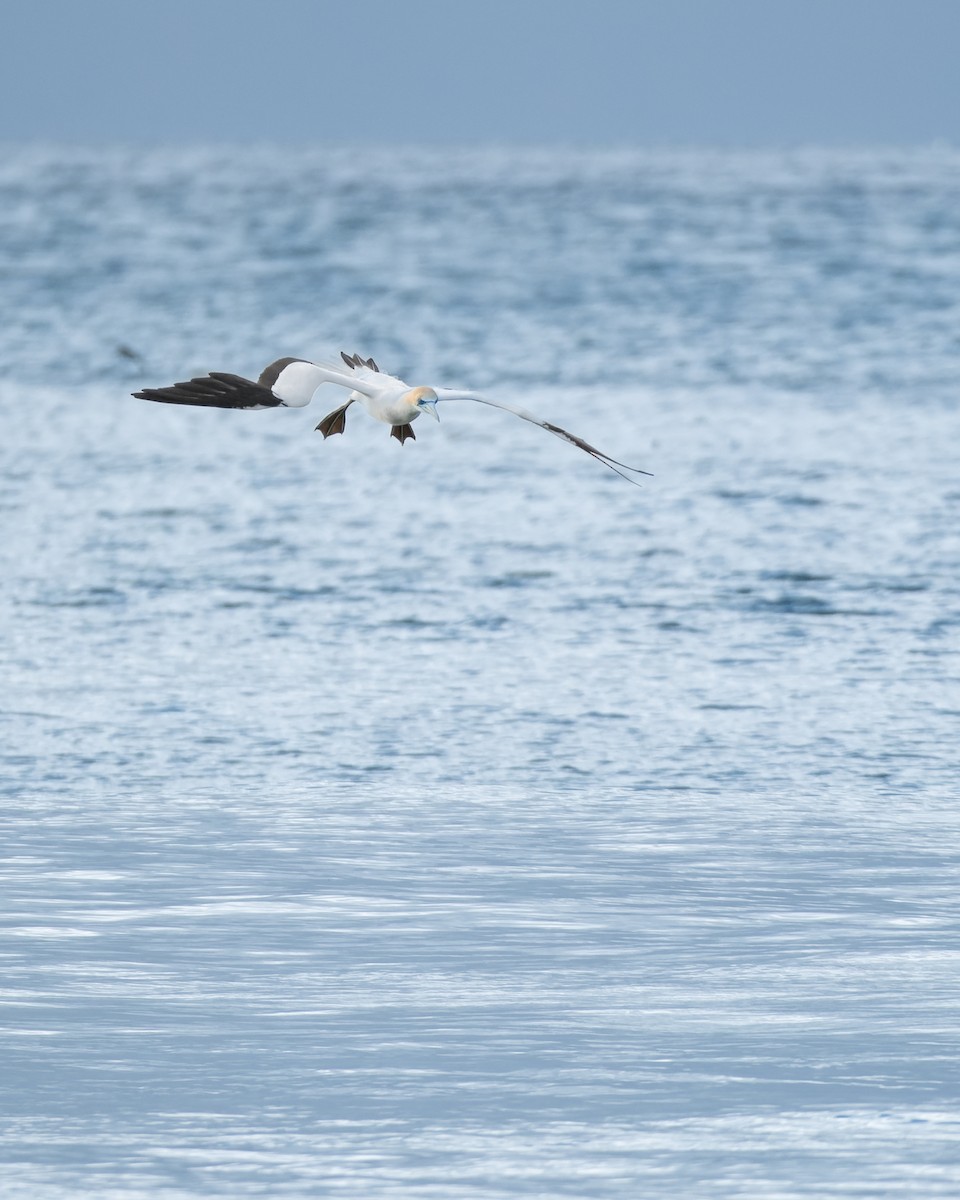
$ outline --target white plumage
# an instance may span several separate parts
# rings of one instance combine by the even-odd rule
[[[350,391],[346,403],[326,416],[316,427],[325,437],[344,432],[347,409],[358,403],[375,419],[391,426],[391,434],[401,442],[416,438],[411,425],[424,411],[439,420],[437,403],[454,400],[469,400],[508,412],[559,437],[582,450],[630,482],[638,483],[636,476],[650,473],[615,460],[575,435],[520,408],[467,391],[440,387],[412,386],[379,370],[374,360],[341,352],[342,364],[309,361],[296,358],[281,358],[270,364],[255,382],[236,375],[218,372],[166,387],[144,389],[133,394],[138,398],[167,403],[226,408],[249,409],[307,406],[320,386],[330,383]]]

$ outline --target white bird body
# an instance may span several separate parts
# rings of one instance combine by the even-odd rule
[[[650,474],[615,460],[575,435],[524,410],[468,391],[412,385],[379,370],[374,360],[340,354],[344,365],[291,358],[278,359],[264,370],[256,383],[241,376],[216,372],[168,387],[141,390],[135,397],[161,402],[211,407],[254,409],[307,406],[319,388],[328,383],[350,391],[345,405],[326,416],[316,427],[325,438],[344,431],[346,410],[357,402],[375,419],[391,426],[392,435],[401,442],[415,438],[411,423],[426,411],[438,420],[437,405],[440,401],[469,400],[505,411],[546,430],[581,449],[632,483],[640,482],[633,476]]]
[[[409,426],[426,409],[435,413],[436,393],[430,388],[414,387],[395,377],[382,372],[355,356],[349,359],[344,354],[344,361],[349,367],[329,363],[293,359],[281,367],[270,385],[271,392],[286,407],[302,407],[307,405],[320,387],[327,383],[351,389],[347,405],[359,403],[371,417],[394,428]],[[267,374],[279,364],[272,364],[263,374]]]

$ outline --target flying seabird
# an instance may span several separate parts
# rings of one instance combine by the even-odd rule
[[[412,387],[398,378],[382,373],[373,359],[340,352],[343,365],[286,357],[278,359],[265,368],[256,383],[236,374],[217,372],[165,387],[144,389],[132,394],[138,398],[165,403],[248,410],[282,407],[305,407],[322,384],[335,384],[351,392],[345,404],[327,415],[315,428],[325,437],[344,432],[347,409],[357,401],[372,417],[391,426],[391,435],[401,442],[416,438],[411,423],[424,411],[438,420],[437,403],[448,400],[469,400],[506,411],[571,443],[630,482],[639,483],[635,476],[651,473],[617,461],[577,436],[518,407],[499,402],[470,391],[428,386]]]

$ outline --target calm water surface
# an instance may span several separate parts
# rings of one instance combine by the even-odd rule
[[[8,151],[0,162],[0,399],[7,417],[0,452],[0,966],[0,1196],[44,1200],[79,1197],[954,1197],[960,1190],[960,751],[960,155],[954,151],[758,154],[503,153],[35,150]],[[403,448],[361,415],[327,443],[312,431],[337,394],[304,411],[236,414],[145,405],[128,392],[214,368],[254,375],[277,354],[329,355],[343,347],[411,379],[479,386],[568,427],[656,476],[637,490],[571,448],[498,412],[453,404]]]

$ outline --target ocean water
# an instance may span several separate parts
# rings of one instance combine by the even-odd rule
[[[7,148],[0,159],[0,630],[0,1196],[36,1200],[205,1197],[955,1197],[960,1183],[960,154],[952,149],[764,153]],[[560,441],[493,409],[451,404],[406,446],[354,412],[344,437],[323,441],[312,427],[339,399],[322,393],[308,411],[236,413],[147,405],[128,393],[214,369],[253,375],[278,355],[329,356],[343,348],[411,381],[471,386],[531,409],[655,475],[636,489]]]

